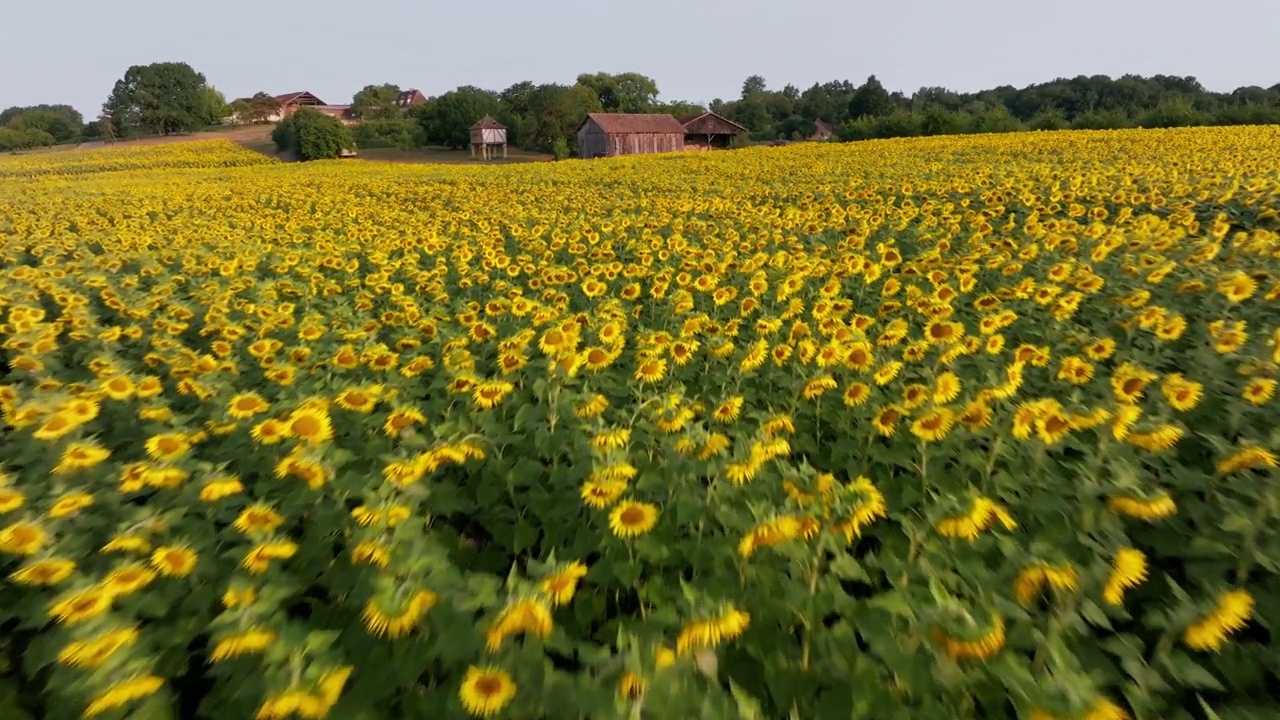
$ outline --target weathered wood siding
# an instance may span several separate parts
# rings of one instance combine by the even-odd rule
[[[713,114],[708,113],[689,122],[684,124],[685,135],[734,135],[739,134],[743,131],[733,124]]]
[[[608,156],[677,152],[685,150],[684,136],[682,133],[622,133],[612,134],[606,133],[593,122],[589,120],[580,129],[578,135],[579,157],[584,158],[591,158],[601,154]]]

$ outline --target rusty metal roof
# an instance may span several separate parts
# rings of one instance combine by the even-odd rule
[[[325,105],[325,103],[311,93],[306,91],[299,91],[297,92],[289,93],[282,95],[275,96],[275,99],[283,105],[288,105],[296,102],[304,98],[304,96],[309,97],[313,100],[315,105]]]
[[[608,134],[664,133],[684,134],[684,128],[676,118],[669,114],[598,113],[589,113],[587,121],[593,121],[604,132]]]

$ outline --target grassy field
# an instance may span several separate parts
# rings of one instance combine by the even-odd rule
[[[0,158],[0,410],[0,718],[32,718],[651,719],[1239,720],[1280,716],[1280,656],[1269,635],[1280,619],[1280,413],[1280,128],[1038,133],[829,144],[498,167],[356,161],[285,163],[230,141],[164,143]]]

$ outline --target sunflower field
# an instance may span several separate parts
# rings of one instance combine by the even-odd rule
[[[0,157],[0,718],[437,720],[442,718],[844,720],[1237,720],[1280,717],[1280,652],[1269,645],[1280,607],[1280,127],[946,137],[483,168],[329,162],[287,165],[221,141]]]

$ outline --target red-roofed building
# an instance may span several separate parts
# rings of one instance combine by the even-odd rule
[[[415,106],[426,103],[429,99],[423,93],[416,89],[409,89],[400,93],[395,102],[396,105],[403,110],[408,110]]]

